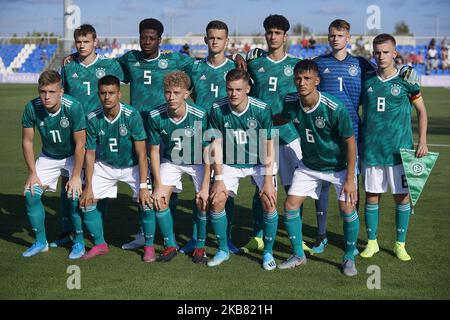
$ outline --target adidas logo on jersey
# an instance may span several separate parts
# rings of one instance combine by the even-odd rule
[[[230,126],[229,122],[226,122],[224,125],[225,128],[230,128]]]
[[[373,92],[373,91],[372,87],[369,87],[367,91],[368,93]]]
[[[167,133],[164,128],[161,132],[161,134],[167,135]]]
[[[265,72],[265,70],[262,66],[258,71],[260,73]]]
[[[105,132],[101,129],[99,133],[99,135],[105,135]]]
[[[330,69],[328,68],[326,68],[323,73],[325,74],[326,73],[331,73]]]
[[[42,120],[39,125],[40,126],[45,126],[45,124]]]
[[[70,77],[74,78],[78,78],[78,76],[76,72]]]
[[[200,78],[200,80],[206,80],[206,76],[204,75],[203,74]]]
[[[139,61],[135,63],[134,66],[135,66],[139,67],[140,65]]]

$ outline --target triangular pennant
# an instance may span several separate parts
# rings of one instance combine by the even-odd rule
[[[419,198],[428,178],[437,160],[439,153],[435,152],[428,152],[427,155],[420,158],[416,158],[415,154],[415,150],[405,149],[400,149],[401,159],[402,157],[403,166],[408,185],[411,200],[413,206],[416,204]]]

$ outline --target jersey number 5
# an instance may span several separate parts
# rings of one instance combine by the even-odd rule
[[[145,70],[144,73],[144,84],[150,84],[152,83],[151,79],[152,81],[151,76],[151,70]]]

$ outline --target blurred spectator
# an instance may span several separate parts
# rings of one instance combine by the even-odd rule
[[[363,51],[365,50],[364,48],[365,44],[362,36],[360,36],[356,42],[358,52],[359,51]]]
[[[308,40],[304,37],[301,41],[301,43],[302,47],[306,49],[307,47],[308,49],[309,44]]]
[[[246,42],[243,49],[245,53],[248,53],[251,49],[250,45],[247,43]]]
[[[45,48],[43,49],[42,50],[40,58],[40,61],[44,63],[44,65],[46,65],[48,61],[48,56],[47,51]]]
[[[400,52],[398,52],[397,57],[395,59],[395,65],[399,68],[401,68],[405,63],[404,59]]]
[[[110,48],[110,43],[107,37],[101,44],[100,47],[104,50],[109,50]]]
[[[407,64],[412,65],[417,64],[417,56],[413,50],[407,57]]]
[[[231,46],[229,49],[229,54],[232,55],[236,53],[238,53],[238,49],[236,48],[236,44],[237,43],[233,42],[232,41]]]
[[[442,39],[441,44],[441,51],[442,49],[442,48],[447,47],[448,47],[447,36],[446,36]]]
[[[448,46],[444,46],[442,47],[441,48],[441,54],[442,66],[442,70],[445,70],[450,69],[450,59]]]
[[[430,42],[430,43],[427,50],[427,57],[426,74],[429,75],[433,70],[437,71],[439,63],[438,54],[435,44],[435,39],[433,38]]]
[[[118,40],[116,39],[118,38],[114,38],[111,46],[113,50],[114,49],[118,49],[120,48],[120,44]]]
[[[184,55],[191,56],[190,49],[189,45],[186,43],[185,43],[182,48],[181,48],[179,52]]]
[[[41,38],[40,42],[39,43],[38,48],[42,49],[46,48],[47,44],[44,38]]]
[[[310,39],[309,40],[309,48],[314,49],[315,49],[316,40],[315,39],[314,35],[311,35]]]
[[[420,50],[417,55],[416,58],[417,64],[424,64],[424,56],[421,50]]]

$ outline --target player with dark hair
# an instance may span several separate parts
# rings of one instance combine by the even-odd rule
[[[296,170],[284,206],[284,219],[287,232],[293,248],[294,254],[279,266],[280,269],[287,269],[306,264],[306,259],[302,247],[302,218],[300,212],[301,205],[308,196],[318,200],[320,194],[322,182],[330,182],[335,186],[340,210],[344,226],[345,252],[342,265],[344,275],[353,276],[357,274],[354,255],[359,228],[359,219],[355,208],[357,187],[355,174],[356,152],[356,144],[348,111],[341,101],[330,95],[317,90],[320,81],[317,63],[312,60],[306,59],[297,63],[294,69],[294,80],[298,91],[286,96],[282,113],[273,117],[275,124],[294,120],[300,125],[296,126],[300,136],[303,153],[302,161]]]
[[[85,172],[86,184],[80,199],[80,205],[83,212],[82,216],[88,230],[94,241],[94,247],[81,258],[85,260],[108,253],[108,246],[103,236],[103,226],[100,212],[96,209],[96,204],[99,199],[117,197],[117,185],[119,181],[127,183],[133,189],[133,197],[139,202],[139,215],[146,239],[143,260],[151,263],[155,258],[153,243],[155,226],[155,219],[147,183],[147,173],[148,173],[145,142],[146,136],[141,116],[137,110],[120,102],[122,96],[120,90],[120,80],[114,76],[110,75],[102,78],[98,81],[98,92],[102,106],[90,113],[87,117],[87,136],[85,162]]]

